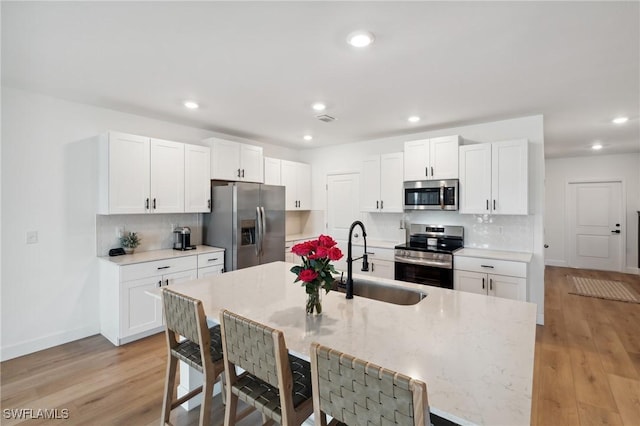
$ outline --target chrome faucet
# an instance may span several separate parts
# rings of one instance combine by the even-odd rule
[[[362,269],[363,273],[369,270],[368,263],[367,249],[366,238],[366,231],[364,225],[361,221],[356,221],[351,224],[349,231],[348,243],[347,266],[346,296],[347,299],[353,299],[353,290],[352,265],[353,261],[363,259]],[[363,237],[364,243],[364,251],[363,256],[355,259],[352,258],[352,236],[353,230],[357,224],[362,230]]]

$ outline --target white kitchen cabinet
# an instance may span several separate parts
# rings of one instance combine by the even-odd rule
[[[203,213],[210,212],[211,207],[210,202],[211,197],[210,180],[210,161],[211,159],[210,148],[205,146],[185,144],[185,183],[184,187],[185,199],[185,207],[184,211],[188,213]]]
[[[523,301],[527,300],[527,264],[522,262],[459,256],[454,257],[454,289],[457,290]]]
[[[403,212],[403,172],[404,154],[401,152],[367,157],[362,163],[361,176],[361,192],[360,197],[361,203],[360,207],[361,211],[374,212]]]
[[[184,212],[184,144],[145,137],[114,132],[110,132],[100,137],[99,172],[99,214],[173,213]]]
[[[100,262],[100,311],[101,333],[115,345],[125,344],[158,332],[162,330],[162,309],[160,300],[145,293],[150,290],[197,278],[197,256],[185,256],[176,258],[131,264],[120,266],[115,263],[104,261]]]
[[[369,267],[369,271],[365,272],[361,271],[362,264],[362,260],[358,260],[353,263],[354,267],[353,273],[374,277],[390,279],[394,279],[395,275],[394,249],[371,246],[367,248]],[[352,248],[357,254],[353,257],[360,257],[362,252],[363,246],[357,245]]]
[[[99,214],[131,214],[148,212],[150,192],[150,138],[114,132],[110,132],[100,136],[99,149]]]
[[[197,274],[198,278],[203,278],[207,276],[220,274],[224,272],[224,252],[215,252],[213,253],[202,254],[198,256],[198,269]]]
[[[150,139],[150,212],[155,213],[177,213],[184,212],[185,199],[184,187],[185,183],[184,144],[176,142],[154,139]]]
[[[263,183],[264,179],[263,166],[263,148],[258,146],[244,144],[226,140],[214,138],[204,140],[211,144],[211,179],[253,182]]]
[[[163,327],[162,307],[161,300],[146,293],[151,290],[199,278],[214,273],[222,273],[224,266],[224,250],[220,249],[208,249],[206,253],[177,255],[174,250],[160,250],[156,253],[146,252],[133,255],[139,257],[142,261],[122,264],[117,263],[127,261],[127,257],[118,257],[113,260],[100,260],[99,265],[100,321],[101,333],[115,345],[125,344],[161,331]],[[198,251],[203,250],[198,246]]]
[[[404,142],[404,181],[457,179],[459,175],[458,168],[458,149],[460,142],[460,137],[456,135]]]
[[[311,206],[311,168],[309,164],[302,163],[285,160],[281,160],[281,184],[285,186],[285,208],[287,211],[302,210],[310,210]]]
[[[281,160],[279,159],[268,157],[264,157],[264,184],[271,185],[281,185]]]
[[[463,214],[485,214],[524,215],[528,214],[528,140],[508,141],[460,146],[460,185],[459,212]]]

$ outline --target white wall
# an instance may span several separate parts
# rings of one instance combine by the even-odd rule
[[[97,158],[93,138],[104,131],[113,130],[177,141],[198,144],[203,139],[214,136],[227,137],[212,132],[62,100],[12,88],[2,87],[2,228],[1,313],[2,319],[0,360],[7,359],[98,333],[98,301],[96,265],[96,198],[95,183]],[[299,151],[248,141],[264,147],[265,155],[299,161]],[[26,245],[25,237],[27,231],[38,231],[39,243]],[[226,138],[244,142],[239,138]]]
[[[637,264],[638,254],[638,219],[637,212],[640,208],[640,154],[622,154],[618,155],[596,155],[585,157],[546,159],[546,182],[545,243],[549,245],[545,254],[546,264],[558,266],[568,266],[568,256],[566,244],[565,218],[567,182],[572,180],[617,179],[623,181],[623,196],[626,200],[625,224],[623,223],[626,238],[625,257],[625,272],[632,273],[639,273]]]
[[[544,312],[544,251],[543,244],[544,182],[545,169],[544,156],[543,116],[532,116],[522,118],[443,129],[404,136],[392,137],[343,145],[307,150],[305,156],[312,165],[312,209],[317,210],[326,210],[326,195],[325,186],[328,173],[355,171],[359,171],[360,165],[358,160],[367,155],[404,151],[404,141],[457,134],[462,136],[466,143],[479,142],[488,142],[527,138],[530,143],[529,187],[530,197],[530,213],[529,217],[513,216],[488,216],[460,215],[456,213],[415,213],[407,214],[408,219],[415,222],[437,222],[447,224],[461,224],[465,226],[465,243],[473,246],[497,249],[510,249],[533,252],[533,259],[530,265],[530,280],[528,300],[538,304],[538,322],[543,324]],[[383,239],[387,234],[391,235],[395,222],[401,215],[394,215],[391,227],[386,227],[385,235],[374,236]],[[498,234],[501,226],[504,234]],[[315,231],[322,232],[323,228]]]

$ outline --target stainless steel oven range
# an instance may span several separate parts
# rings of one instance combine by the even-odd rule
[[[464,246],[464,228],[460,226],[452,226],[417,224],[410,224],[408,242],[395,247],[395,279],[415,283],[453,289],[453,253]]]

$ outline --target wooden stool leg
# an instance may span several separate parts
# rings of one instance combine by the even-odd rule
[[[209,371],[207,370],[204,375],[204,382],[202,393],[202,402],[200,412],[200,426],[208,426],[210,423],[212,400],[212,396],[215,379],[213,371]]]
[[[169,423],[170,416],[172,407],[173,395],[175,391],[176,375],[177,363],[177,359],[170,355],[167,364],[166,374],[164,396],[162,412],[162,425]]]
[[[238,400],[238,397],[230,392],[230,386],[227,386],[228,391],[227,392],[224,422],[224,426],[234,426],[236,423],[236,416]]]

